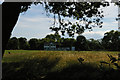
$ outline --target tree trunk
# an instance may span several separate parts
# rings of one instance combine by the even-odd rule
[[[4,2],[2,5],[2,57],[6,48],[6,46],[11,35],[11,33],[17,21],[21,10],[21,5],[20,7],[19,3],[11,2]]]

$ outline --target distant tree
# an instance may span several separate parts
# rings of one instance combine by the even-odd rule
[[[42,50],[44,50],[44,43],[48,43],[53,42],[54,44],[55,40],[51,38],[46,37],[48,38],[43,38],[38,40],[37,43],[38,41],[37,48],[37,49]]]
[[[63,47],[64,38],[59,38],[56,43],[57,47]]]
[[[15,37],[11,37],[13,38],[10,38],[7,45],[7,49],[13,49],[14,50],[19,49],[19,43],[17,38]]]
[[[44,43],[45,43],[44,39],[39,39],[38,42],[38,49],[40,50],[44,50]]]
[[[58,34],[49,34],[51,35],[47,35],[45,38],[51,39],[55,41],[56,43],[59,39],[60,41],[61,36]]]
[[[24,50],[29,49],[29,45],[26,38],[20,37],[19,39],[18,37],[19,43],[19,49],[23,49]]]
[[[106,32],[104,35],[103,39],[102,40],[102,44],[105,48],[107,50],[120,50],[120,32],[112,30],[110,32]]]
[[[77,35],[76,42],[76,50],[80,51],[81,50],[88,50],[87,40],[86,39],[83,35],[79,35],[78,37]]]
[[[106,48],[104,49],[111,50],[112,43],[111,45],[112,42],[111,39],[113,36],[113,34],[114,30],[113,30],[109,32],[107,32],[105,33],[103,38],[102,41],[102,45]]]
[[[34,38],[33,38],[28,41],[28,42],[30,46],[30,49],[34,50],[38,49],[38,41],[39,43],[38,39]]]
[[[72,38],[64,38],[62,44],[61,42],[62,47],[69,47],[72,48],[70,47],[75,46],[75,42],[76,40]]]
[[[46,43],[54,42],[53,43],[56,41],[54,39],[48,38],[43,38],[43,41]]]
[[[91,39],[89,39],[89,43],[88,43],[90,51],[91,50],[103,50],[102,44],[97,40]]]

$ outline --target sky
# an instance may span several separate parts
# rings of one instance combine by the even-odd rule
[[[44,8],[40,5],[34,6],[36,5],[32,5],[30,9],[27,12],[23,13],[20,14],[18,21],[14,28],[12,32],[12,36],[10,37],[15,37],[19,38],[20,37],[24,37],[28,39],[28,40],[32,38],[43,38],[47,35],[53,33],[54,33],[48,28],[52,26],[53,22],[53,16],[47,17]],[[113,5],[115,4],[110,4],[110,6],[105,8],[102,8],[104,12],[105,18],[104,16],[103,23],[104,21],[103,26],[104,27],[100,28],[97,27],[92,29],[94,30],[90,32],[87,30],[81,35],[83,35],[88,39],[92,38],[96,39],[100,39],[103,38],[105,32],[107,32],[111,30],[118,30],[118,22],[114,19],[117,17],[118,11],[118,7],[116,6]],[[70,37],[67,34],[63,37]],[[77,36],[76,34],[75,37]]]
[[[0,0],[0,4],[2,4],[4,1],[5,0]]]

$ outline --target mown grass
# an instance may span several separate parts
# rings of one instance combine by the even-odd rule
[[[104,66],[104,69],[101,70],[100,66],[99,68],[100,62],[100,61],[104,61],[109,62],[109,57],[108,59],[107,54],[110,54],[117,58],[118,53],[120,53],[120,52],[104,51],[66,51],[52,51],[26,50],[6,50],[2,61],[3,65],[3,80],[52,80],[75,80],[111,80],[120,78],[118,74],[120,74],[119,70],[109,70],[107,65]],[[84,59],[83,65],[82,63],[81,65],[77,59],[80,58],[80,57]],[[12,54],[8,54],[9,51]],[[112,67],[114,67],[113,65]]]

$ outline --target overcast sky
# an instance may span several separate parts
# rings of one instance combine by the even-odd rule
[[[29,40],[31,38],[44,38],[47,34],[54,33],[48,28],[52,25],[53,21],[53,17],[51,15],[50,17],[46,16],[46,14],[44,8],[40,5],[34,6],[36,5],[32,5],[30,9],[27,12],[23,13],[20,14],[18,21],[14,29],[13,30],[11,38],[12,37],[25,37]],[[115,7],[112,3],[109,7],[103,9],[105,17],[104,16],[103,23],[104,21],[103,26],[103,28],[93,28],[93,30],[94,31],[90,32],[87,30],[82,34],[88,39],[92,38],[97,39],[101,39],[104,35],[104,33],[109,31],[112,30],[118,30],[118,22],[114,19],[116,18],[118,13],[118,9],[116,5]],[[68,37],[68,35],[65,35],[65,37]]]

